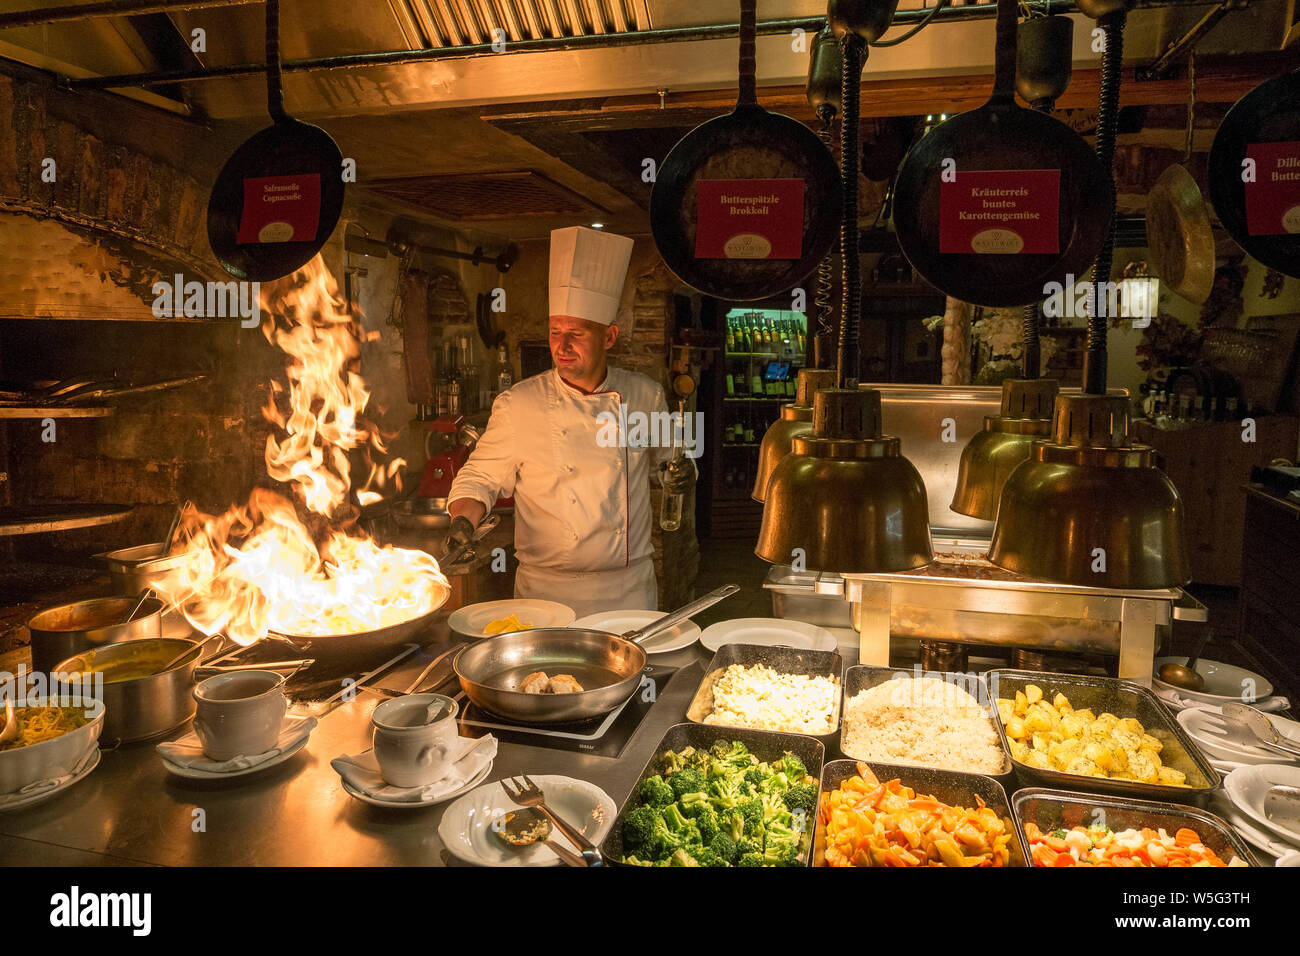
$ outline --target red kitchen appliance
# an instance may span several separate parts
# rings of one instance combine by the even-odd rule
[[[424,444],[428,458],[417,493],[419,497],[445,499],[449,498],[452,481],[464,465],[480,436],[478,430],[468,423],[464,415],[450,414],[418,423],[429,430]],[[513,507],[513,498],[498,498],[493,509]]]

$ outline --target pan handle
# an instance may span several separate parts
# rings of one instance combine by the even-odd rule
[[[738,107],[757,107],[756,86],[756,54],[757,18],[756,14],[757,0],[741,0],[740,7],[738,90]]]
[[[279,45],[279,0],[265,0],[265,26],[266,66],[268,113],[273,121],[278,123],[287,119],[283,104],[281,60]]]
[[[721,587],[700,598],[695,600],[639,629],[626,632],[621,637],[639,645],[649,638],[691,617],[701,611],[738,592],[741,588],[733,583]]]

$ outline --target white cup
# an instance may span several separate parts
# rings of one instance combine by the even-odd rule
[[[287,701],[282,689],[283,675],[270,671],[249,670],[228,672],[211,677],[199,683],[192,692],[198,705],[193,725],[208,758],[219,761],[228,760],[238,755],[251,756],[264,753],[274,748],[282,727],[287,708]]]
[[[433,783],[445,776],[453,762],[453,748],[458,736],[456,716],[459,706],[449,698],[436,694],[425,693],[410,695],[386,701],[377,706],[372,715],[374,753],[384,780],[390,785],[405,788],[423,787]],[[429,707],[435,704],[443,705],[444,715],[432,723],[428,722]]]

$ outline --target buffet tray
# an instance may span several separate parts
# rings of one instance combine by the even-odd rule
[[[941,678],[948,683],[954,683],[966,690],[991,710],[989,719],[994,726],[999,748],[1003,755],[1003,769],[997,774],[980,774],[997,780],[1008,791],[1015,789],[1014,768],[1003,735],[996,732],[998,720],[995,700],[984,677],[978,674],[935,671],[925,671],[920,676]],[[841,713],[841,731],[839,751],[845,758],[861,759],[843,749],[843,721],[849,700],[859,692],[877,687],[897,677],[916,677],[916,672],[896,668],[865,665],[854,665],[845,672]],[[926,769],[949,769],[895,759],[890,764],[901,766],[913,766]]]
[[[843,658],[838,652],[768,645],[726,644],[716,651],[686,712],[686,719],[691,722],[703,724],[704,719],[713,712],[713,686],[729,666],[738,665],[749,667],[761,664],[779,673],[801,675],[830,676],[841,689],[835,698],[834,727],[828,734],[807,734],[822,742],[828,754],[838,752],[842,709],[844,674]],[[721,724],[707,724],[708,728],[730,731],[731,727]],[[798,731],[781,731],[785,733],[803,733]]]
[[[897,779],[920,795],[927,795],[954,806],[974,806],[977,795],[1007,822],[1013,835],[1008,847],[1010,868],[1030,866],[1029,848],[1022,828],[1012,810],[1006,791],[999,781],[989,776],[910,765],[840,759],[826,763],[821,774],[821,793],[828,793],[845,780],[857,774],[859,762],[865,763],[882,783]],[[819,793],[819,812],[810,866],[824,866],[824,832],[820,822],[821,797]]]
[[[820,780],[825,759],[825,749],[818,739],[807,735],[766,732],[692,723],[680,723],[669,728],[655,747],[621,807],[613,825],[600,847],[601,854],[607,864],[617,866],[629,866],[623,863],[622,822],[627,812],[641,804],[636,794],[642,781],[659,772],[663,753],[669,750],[679,751],[688,746],[707,749],[715,740],[740,741],[762,762],[771,762],[780,758],[788,751],[799,757],[814,780]],[[807,860],[811,855],[812,828],[804,836],[803,858]]]
[[[1060,691],[1076,709],[1091,708],[1097,716],[1107,711],[1120,718],[1135,717],[1164,747],[1160,755],[1163,763],[1185,773],[1190,787],[1185,788],[1127,780],[1084,776],[1057,770],[1034,768],[1012,757],[1016,776],[1022,785],[1116,795],[1136,799],[1162,800],[1177,804],[1204,805],[1221,783],[1221,778],[1155,694],[1134,682],[1112,678],[999,668],[991,670],[985,675],[994,698],[1012,697],[1030,683],[1040,686],[1048,702]],[[1004,725],[1000,719],[995,722],[1004,748],[1011,752]]]
[[[1028,788],[1015,793],[1012,798],[1012,805],[1021,834],[1026,823],[1033,822],[1044,832],[1103,822],[1114,831],[1136,828],[1164,829],[1171,833],[1184,826],[1196,830],[1204,844],[1226,862],[1237,856],[1252,866],[1258,865],[1253,855],[1232,827],[1218,816],[1200,809],[1110,795],[1085,794],[1044,788]]]

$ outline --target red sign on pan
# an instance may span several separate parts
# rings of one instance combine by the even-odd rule
[[[1060,171],[1056,169],[1037,170],[1002,170],[956,171],[952,182],[942,181],[940,193],[940,253],[1018,254],[1037,253],[1053,254],[1059,251],[1059,217]]]
[[[797,260],[802,258],[805,182],[801,179],[748,179],[744,180],[701,180],[698,185],[698,206],[695,257],[701,259],[782,259]]]
[[[314,241],[319,223],[321,190],[319,173],[285,176],[245,178],[244,183],[244,198],[237,240],[239,244],[253,244]]]
[[[1262,236],[1300,233],[1300,142],[1249,143],[1246,153],[1247,158],[1254,161],[1253,182],[1244,169],[1247,230],[1251,236]]]

